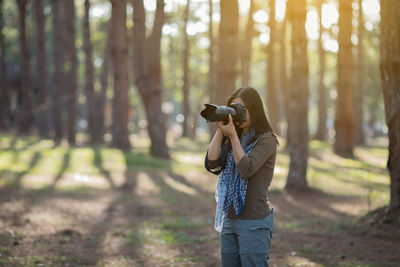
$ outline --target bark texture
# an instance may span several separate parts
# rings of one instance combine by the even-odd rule
[[[381,45],[380,49],[381,55],[380,69],[382,82],[386,121],[389,131],[389,155],[387,165],[390,175],[391,182],[390,187],[390,208],[396,208],[400,206],[400,118],[400,15],[400,2],[396,0],[381,0],[381,35],[380,37]]]
[[[353,106],[354,104],[354,59],[352,51],[353,46],[351,41],[352,29],[352,1],[346,0],[339,0],[339,34],[338,36],[339,46],[337,70],[338,74],[337,93],[335,117],[335,125],[336,137],[334,146],[334,150],[336,154],[346,157],[353,157],[354,142],[355,134],[355,115]]]
[[[220,0],[220,11],[221,17],[219,31],[219,38],[217,72],[217,87],[215,88],[216,98],[216,104],[225,105],[227,97],[236,89],[235,81],[237,73],[236,66],[238,59],[238,8],[238,4],[237,0]]]
[[[146,38],[145,14],[143,0],[133,0],[134,10],[134,24],[133,31],[134,55],[133,57],[134,61],[135,83],[141,97],[145,108],[148,125],[148,131],[151,142],[151,154],[163,158],[169,158],[169,149],[166,142],[166,133],[167,131],[165,115],[161,109],[162,101],[161,63],[160,53],[161,37],[162,28],[164,23],[164,0],[158,0],[156,10],[152,33]]]
[[[30,55],[29,48],[27,43],[26,36],[26,14],[27,0],[19,0],[17,1],[19,13],[19,35],[21,47],[22,71],[21,79],[22,103],[22,107],[18,114],[18,132],[21,134],[28,134],[32,129],[34,120],[32,106],[32,83],[31,78]]]
[[[111,66],[110,67],[111,51],[111,26],[109,22],[107,29],[108,28],[107,38],[106,43],[105,49],[103,55],[104,55],[102,68],[101,73],[101,83],[100,92],[95,95],[95,105],[97,112],[95,112],[95,126],[96,130],[93,137],[93,143],[102,143],[105,130],[105,110],[106,102],[107,98],[106,97],[108,86],[109,75]]]
[[[323,141],[327,139],[327,129],[326,125],[327,117],[327,99],[326,88],[324,83],[324,79],[326,70],[326,62],[325,57],[326,53],[323,47],[322,37],[324,30],[322,23],[322,5],[325,0],[318,0],[318,4],[317,8],[319,17],[319,31],[318,48],[319,62],[320,66],[319,73],[318,98],[318,126],[317,131],[315,135],[315,139]]]
[[[365,77],[364,76],[364,50],[363,43],[365,32],[364,19],[362,7],[362,0],[358,0],[358,33],[357,56],[357,85],[355,89],[354,105],[355,109],[355,121],[356,125],[355,134],[355,145],[365,145],[365,134],[363,126],[364,122],[363,108],[364,82]]]
[[[64,39],[65,47],[65,61],[64,66],[66,91],[67,99],[67,110],[68,108],[67,117],[67,135],[68,141],[70,145],[75,145],[76,141],[75,137],[76,129],[76,109],[77,87],[77,54],[75,44],[76,37],[75,22],[75,6],[74,1],[68,0],[64,0],[64,17],[65,41]]]
[[[267,50],[268,52],[267,80],[267,102],[266,100],[269,117],[269,120],[272,128],[274,131],[279,132],[278,125],[280,118],[280,111],[279,98],[276,83],[276,71],[275,73],[276,65],[275,50],[274,48],[276,40],[276,31],[275,8],[275,0],[269,0],[269,21],[270,35],[270,39]]]
[[[241,58],[240,56],[241,62],[242,84],[242,86],[249,86],[250,84],[250,66],[252,51],[252,41],[254,34],[254,22],[253,18],[254,10],[254,0],[250,0],[250,7],[248,16],[248,20],[246,26],[245,35],[244,39],[242,42]]]
[[[189,58],[190,42],[189,37],[187,33],[187,27],[189,19],[190,1],[191,0],[187,0],[185,12],[184,23],[184,40],[183,63],[183,86],[182,90],[183,94],[183,116],[184,114],[183,128],[182,137],[189,137],[190,133],[189,128],[190,117],[191,113],[190,111],[189,96],[190,92],[189,73]]]
[[[209,94],[209,102],[212,103],[216,103],[216,95],[215,89],[216,85],[215,60],[215,52],[214,54],[215,42],[214,34],[213,21],[212,17],[213,15],[213,2],[212,0],[208,0],[209,6],[209,18],[210,22],[209,27],[209,34],[208,32],[210,42],[209,51],[209,86],[208,90]],[[208,126],[210,142],[213,137],[216,131],[216,125],[213,123],[209,123]]]
[[[37,56],[37,67],[39,82],[39,133],[41,137],[48,137],[49,131],[49,114],[50,102],[48,89],[47,82],[47,61],[46,48],[45,25],[45,18],[43,0],[36,0],[35,2],[36,28],[36,34]]]
[[[84,42],[83,46],[86,58],[85,59],[85,82],[86,104],[86,116],[88,124],[88,132],[90,139],[90,143],[95,143],[94,141],[97,129],[96,130],[95,119],[96,108],[95,105],[95,97],[93,77],[93,63],[92,56],[93,50],[91,40],[91,35],[89,18],[90,4],[90,0],[85,0],[84,5],[84,20],[83,24]],[[101,110],[98,111],[101,113]]]
[[[63,107],[65,104],[62,100],[65,93],[64,76],[63,70],[64,60],[64,46],[62,30],[63,20],[62,3],[58,0],[52,0],[52,9],[53,17],[52,21],[53,29],[53,46],[54,68],[54,76],[53,101],[53,118],[52,118],[54,130],[54,138],[56,143],[59,143],[63,137],[63,124],[62,115]]]
[[[3,19],[3,9],[4,1],[0,0],[0,69],[1,67],[0,73],[1,77],[0,78],[0,130],[5,130],[8,128],[9,106],[8,88],[7,83],[6,73],[5,54],[6,53],[5,48],[5,43],[3,31],[4,22]]]
[[[284,149],[289,149],[290,145],[289,133],[290,121],[291,114],[290,111],[290,95],[289,80],[287,70],[287,60],[286,37],[286,33],[288,17],[288,12],[286,8],[286,14],[281,26],[282,28],[280,36],[280,82],[282,95],[284,100],[284,108],[286,119],[286,148]]]
[[[292,30],[291,34],[292,38],[292,68],[292,74],[290,82],[291,103],[290,101],[291,124],[289,133],[291,142],[290,147],[290,161],[288,177],[287,178],[286,189],[292,189],[299,190],[307,188],[307,181],[308,143],[308,120],[307,118],[309,89],[308,88],[308,77],[307,38],[305,29],[306,13],[306,0],[288,0],[288,15]]]
[[[114,88],[113,109],[112,146],[124,150],[129,150],[131,146],[129,139],[128,125],[129,103],[128,91],[129,87],[128,79],[127,58],[128,54],[126,26],[126,0],[112,0],[111,30],[112,36],[111,51],[114,73]]]

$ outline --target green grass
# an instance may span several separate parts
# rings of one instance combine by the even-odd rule
[[[161,218],[156,221],[145,221],[140,224],[132,226],[129,232],[125,234],[125,240],[128,244],[136,246],[144,244],[162,243],[169,246],[172,245],[190,245],[210,242],[214,242],[215,240],[214,236],[203,235],[199,236],[193,232],[199,230],[208,228],[208,224],[199,219],[193,219],[184,217],[174,218],[166,217],[168,218]]]
[[[21,186],[28,186],[45,187],[50,185],[54,179],[60,180],[66,175],[76,175],[106,177],[110,177],[114,174],[123,174],[127,172],[136,172],[145,171],[183,174],[189,172],[196,172],[207,173],[203,166],[204,155],[208,145],[208,136],[202,136],[195,141],[188,138],[169,140],[171,155],[171,160],[166,160],[155,158],[149,155],[149,140],[137,137],[132,138],[133,148],[130,152],[125,152],[105,146],[86,147],[69,147],[66,143],[56,147],[51,140],[42,140],[35,136],[17,137],[3,133],[0,137],[0,186],[14,185]],[[356,158],[352,159],[339,157],[332,152],[332,145],[326,142],[311,140],[310,145],[310,153],[307,179],[310,186],[321,190],[329,194],[359,197],[368,202],[371,207],[386,205],[389,201],[389,177],[386,170],[387,149],[383,146],[359,147],[355,149]],[[290,160],[288,153],[283,151],[285,145],[282,139],[278,153],[274,178],[271,187],[271,191],[279,191],[284,187]],[[172,204],[177,201],[167,192],[160,196]],[[68,185],[67,190],[87,190],[81,185]],[[47,180],[40,184],[34,177]]]
[[[157,227],[157,225],[151,225],[150,227],[148,226],[143,229],[139,229],[138,227],[134,226],[131,230],[125,237],[126,242],[132,245],[136,246],[140,244],[147,243],[157,242],[161,241],[168,245],[178,245],[187,244],[191,243],[191,238],[186,232],[182,231],[174,231],[161,228]]]
[[[133,226],[129,232],[125,235],[125,241],[130,244],[136,246],[134,245],[139,245],[137,244],[142,243],[146,242],[147,238],[146,237],[143,233],[139,231],[137,226]]]
[[[132,139],[133,149],[127,153],[104,145],[92,147],[70,147],[64,143],[55,147],[52,141],[29,136],[15,138],[11,135],[1,134],[0,139],[0,187],[17,186],[23,188],[36,188],[33,194],[47,194],[51,192],[51,187],[55,180],[73,179],[76,174],[84,177],[96,177],[101,180],[119,177],[125,179],[141,172],[185,174],[196,171],[201,178],[208,173],[203,166],[204,155],[208,145],[208,139],[204,136],[195,141],[185,138],[170,140],[171,161],[152,157],[149,153],[149,140],[136,137]],[[356,158],[352,159],[339,157],[332,152],[332,145],[326,142],[310,141],[310,150],[307,178],[309,186],[323,192],[329,198],[346,198],[359,200],[363,203],[368,203],[368,211],[389,203],[389,189],[390,181],[386,168],[387,149],[383,146],[359,147],[355,149]],[[204,234],[210,226],[207,216],[191,217],[186,206],[191,205],[191,201],[182,201],[193,196],[185,193],[178,194],[173,185],[167,183],[168,179],[162,180],[153,179],[159,192],[148,197],[174,207],[179,204],[182,210],[165,210],[156,218],[149,218],[134,225],[127,224],[125,230],[117,229],[115,234],[121,237],[128,246],[138,247],[146,254],[146,245],[175,246],[197,246],[204,243],[218,242],[214,235]],[[356,216],[338,220],[322,217],[312,217],[300,218],[287,216],[279,226],[280,229],[306,231],[318,233],[341,233],[354,231]],[[284,151],[285,143],[281,141],[277,157],[276,168],[270,191],[271,199],[283,193],[291,157]],[[94,184],[73,183],[57,185],[58,192],[67,195],[84,195],[94,189]],[[50,263],[57,265],[76,265],[80,260],[74,257],[41,258],[32,256],[27,258],[27,266],[35,266],[35,262]],[[0,254],[6,256],[13,253],[3,247],[15,238],[21,238],[24,234],[16,232],[14,237],[5,233],[0,233]],[[183,255],[172,260],[176,263],[195,262],[202,261],[202,258],[189,255]],[[194,189],[193,199],[208,198],[214,203],[214,196]],[[12,257],[8,259],[0,257],[0,265],[10,265],[14,261]],[[88,237],[87,242],[99,245],[104,240]],[[304,254],[310,254],[309,247],[296,250]],[[340,266],[375,266],[349,263]],[[123,194],[120,202],[126,201],[131,196]],[[61,243],[70,243],[70,238],[61,238]],[[213,183],[205,192],[211,191],[216,187]],[[175,183],[185,185],[177,179]],[[189,184],[194,181],[186,180]]]
[[[341,267],[374,267],[377,265],[373,264],[364,264],[348,263],[338,263],[338,266]]]
[[[205,152],[203,146],[200,150],[199,143],[195,146],[188,144],[189,139],[182,139],[182,142],[171,148],[172,154],[172,160],[165,160],[152,157],[140,145],[137,149],[135,146],[131,152],[125,152],[105,146],[89,147],[73,147],[71,148],[66,145],[62,145],[55,147],[52,141],[48,140],[43,140],[33,137],[18,137],[17,141],[13,141],[13,136],[2,134],[0,144],[0,174],[8,176],[29,175],[53,175],[73,173],[78,173],[88,175],[101,175],[103,171],[116,172],[122,172],[128,169],[134,171],[147,171],[172,172],[182,173],[186,170],[200,169],[203,158]],[[147,143],[143,140],[135,140],[135,143]],[[193,159],[200,164],[192,165]],[[196,152],[192,152],[193,147],[197,147]]]
[[[326,142],[312,140],[310,143],[310,149],[308,162],[307,179],[309,186],[320,190],[333,196],[347,196],[358,197],[371,203],[371,208],[388,204],[390,195],[389,193],[390,179],[386,167],[386,161],[388,153],[387,149],[383,147],[355,147],[355,159],[343,158],[332,153],[332,145]],[[290,160],[288,153],[283,150],[285,144],[282,142],[279,148],[277,158],[275,174],[270,190],[280,190],[285,186]]]
[[[10,254],[10,249],[6,247],[0,247],[0,254]]]
[[[291,217],[285,218],[285,222],[279,225],[279,229],[292,230],[306,230],[306,231],[319,234],[324,233],[328,234],[333,233],[342,233],[350,231],[356,231],[355,226],[356,221],[339,219],[334,220],[330,219],[325,219],[310,217],[300,220],[298,218]]]
[[[7,233],[8,234],[4,233],[0,233],[0,244],[4,245],[5,244],[11,240],[12,238],[11,234]]]
[[[4,258],[0,258],[0,266],[6,266],[11,263],[10,262],[9,260]]]
[[[174,262],[199,262],[203,260],[200,256],[196,256],[190,257],[192,256],[188,256],[184,257],[179,257],[174,259]]]
[[[161,226],[165,229],[173,230],[186,229],[195,229],[203,227],[207,225],[206,223],[199,221],[201,220],[196,220],[190,219],[186,217],[183,217],[175,219],[166,221],[161,223]]]

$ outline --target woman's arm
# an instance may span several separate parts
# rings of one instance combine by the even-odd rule
[[[274,153],[276,153],[276,140],[274,136],[270,135],[265,135],[261,137],[256,145],[247,157],[241,145],[235,129],[233,124],[231,116],[229,114],[229,123],[225,125],[221,122],[217,122],[217,126],[227,135],[228,135],[231,141],[234,157],[235,163],[243,179],[247,179],[254,175],[262,166],[269,157]]]
[[[210,172],[217,175],[222,171],[221,160],[221,145],[223,137],[223,134],[219,128],[218,128],[208,148],[205,159],[205,168]]]
[[[242,147],[238,136],[235,127],[234,127],[232,118],[230,114],[229,115],[229,123],[226,125],[223,124],[223,122],[217,122],[218,129],[229,137],[231,141],[234,158],[236,165],[237,165],[242,158],[242,157],[246,155]]]
[[[245,153],[241,145],[240,141],[236,132],[235,130],[235,134],[232,136],[230,136],[230,140],[231,140],[232,147],[235,163],[237,166],[239,162],[245,155]]]
[[[208,148],[208,160],[213,161],[213,160],[217,160],[220,158],[221,154],[221,144],[223,136],[222,130],[218,128]]]
[[[264,164],[271,156],[271,155],[276,154],[277,148],[277,143],[275,137],[271,134],[263,134],[259,139],[255,146],[252,150],[248,156],[243,156],[236,165],[240,173],[242,178],[247,179],[253,176]]]

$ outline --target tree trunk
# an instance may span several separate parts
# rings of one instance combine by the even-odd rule
[[[9,107],[8,88],[7,84],[6,71],[5,56],[6,52],[5,49],[5,45],[3,31],[4,22],[3,19],[3,0],[0,0],[0,55],[1,53],[0,62],[0,69],[1,67],[0,74],[1,75],[0,82],[0,130],[7,130],[8,127],[7,124],[9,113]]]
[[[246,28],[244,41],[243,39],[242,43],[241,60],[242,82],[242,86],[249,86],[250,84],[250,67],[252,47],[252,41],[254,34],[254,22],[253,18],[254,10],[254,0],[250,0],[250,6]]]
[[[238,60],[238,4],[237,0],[220,0],[220,13],[221,15],[219,31],[219,55],[217,67],[217,86],[215,91],[216,101],[218,105],[226,104],[226,100],[231,93],[235,90],[236,68],[236,64]]]
[[[76,111],[76,103],[77,81],[77,57],[75,43],[76,36],[75,35],[75,6],[74,1],[68,0],[64,0],[64,13],[65,41],[65,53],[66,55],[64,68],[65,72],[65,80],[67,96],[68,119],[67,122],[67,133],[68,141],[70,145],[75,145],[76,142],[75,137]]]
[[[286,149],[289,149],[290,145],[289,133],[290,121],[291,114],[290,111],[290,91],[287,70],[287,64],[286,35],[286,31],[288,18],[288,13],[286,8],[285,18],[282,23],[281,40],[280,49],[280,77],[281,87],[283,92],[283,96],[285,104],[285,112],[287,125],[286,130]]]
[[[128,125],[129,103],[128,90],[129,88],[127,63],[128,50],[127,46],[126,23],[126,0],[112,0],[111,32],[112,36],[111,50],[114,73],[114,87],[113,110],[112,146],[124,150],[129,150],[131,146],[129,139]]]
[[[363,105],[364,83],[364,51],[363,47],[364,33],[364,22],[362,6],[362,0],[358,0],[359,11],[358,24],[358,34],[357,57],[357,86],[355,92],[355,101],[354,105],[355,109],[355,121],[356,125],[355,134],[355,145],[365,145],[365,135],[363,127],[364,120],[363,111]]]
[[[213,2],[214,1],[210,0],[208,1],[209,5],[209,18],[210,22],[209,27],[209,38],[210,42],[209,51],[209,102],[211,103],[215,103],[216,101],[215,90],[215,69],[214,48],[215,44],[213,26]],[[210,142],[213,137],[214,136],[216,131],[216,127],[215,123],[209,123],[208,126]]]
[[[380,30],[381,34],[381,49],[380,47],[381,59],[380,66],[384,101],[386,122],[389,130],[389,155],[387,165],[390,175],[391,182],[390,189],[391,194],[390,201],[390,208],[398,208],[400,205],[400,121],[400,21],[399,17],[400,11],[400,2],[397,0],[385,0],[381,2],[381,26]]]
[[[47,83],[47,63],[46,48],[45,25],[45,18],[43,0],[36,0],[35,4],[36,20],[36,26],[37,32],[36,36],[37,46],[37,68],[39,80],[39,133],[41,137],[48,137],[49,131],[49,112],[50,104],[48,88]]]
[[[379,112],[379,99],[380,95],[376,95],[376,93],[371,97],[371,101],[368,106],[369,119],[368,123],[370,132],[370,137],[375,138],[378,134],[376,130],[376,125],[378,120],[378,116],[377,115]]]
[[[352,36],[352,1],[346,0],[339,0],[339,33],[338,37],[339,41],[338,64],[338,81],[336,105],[335,120],[335,124],[336,138],[334,146],[334,150],[336,154],[347,157],[353,157],[353,153],[355,132],[355,116],[353,107],[354,95],[354,61],[352,51],[351,34]]]
[[[269,0],[269,18],[270,38],[268,46],[268,56],[267,79],[267,102],[266,100],[269,117],[269,120],[272,128],[274,131],[279,132],[278,125],[280,118],[280,107],[279,102],[278,93],[275,80],[275,55],[274,46],[276,39],[276,32],[275,9],[275,0]]]
[[[26,12],[27,0],[18,0],[19,19],[20,31],[20,38],[22,65],[21,85],[22,87],[22,110],[18,113],[19,119],[19,133],[24,134],[28,134],[32,129],[34,117],[33,118],[32,103],[32,87],[31,76],[30,59],[30,55],[28,45],[26,39]]]
[[[144,104],[148,121],[148,130],[151,141],[151,154],[158,157],[169,158],[169,150],[166,141],[166,127],[165,116],[161,110],[162,98],[161,67],[161,61],[160,52],[162,27],[164,23],[164,0],[158,0],[152,33],[147,39],[146,37],[145,14],[143,0],[133,0],[134,10],[134,25],[133,29],[134,51],[134,61],[135,83]]]
[[[86,116],[88,124],[88,133],[90,137],[90,143],[94,144],[96,132],[98,130],[95,126],[95,115],[96,111],[94,90],[93,73],[92,48],[90,26],[89,16],[90,6],[90,0],[85,0],[84,5],[85,9],[84,16],[83,30],[84,34],[84,44],[83,44],[86,57],[85,67],[86,67],[85,77],[86,81],[85,85],[86,99]],[[98,113],[102,113],[99,109]]]
[[[193,123],[191,129],[191,137],[194,139],[196,139],[197,133],[197,127],[200,114],[201,110],[201,106],[198,104],[196,104],[195,113],[193,115]]]
[[[288,17],[292,27],[292,58],[296,60],[292,60],[292,76],[290,81],[291,103],[290,101],[291,121],[290,131],[289,133],[291,142],[290,149],[290,163],[286,186],[286,189],[303,189],[307,187],[307,181],[306,177],[307,173],[308,149],[308,121],[307,117],[308,105],[308,70],[307,47],[307,38],[305,29],[306,13],[306,0],[288,0]]]
[[[165,158],[169,158],[168,151],[163,151],[158,148],[157,145],[162,145],[165,141],[165,134],[166,131],[165,118],[160,116],[160,114],[163,114],[161,108],[161,98],[149,97],[145,97],[144,101],[146,113],[146,117],[148,122],[148,128],[150,139],[152,140],[151,153],[152,155]],[[164,133],[163,135],[159,133]]]
[[[319,31],[318,50],[320,67],[319,72],[319,76],[318,99],[318,126],[317,131],[314,138],[318,140],[325,141],[327,138],[327,129],[326,125],[327,117],[327,99],[326,90],[324,82],[325,73],[326,69],[325,58],[325,51],[323,47],[322,36],[324,31],[322,23],[322,5],[325,0],[319,0],[318,3],[319,27]]]
[[[53,28],[53,44],[54,70],[53,107],[53,120],[55,136],[54,137],[56,143],[60,142],[63,136],[63,126],[62,113],[64,104],[62,100],[65,91],[63,67],[65,59],[64,56],[64,46],[62,30],[63,20],[62,13],[62,3],[58,0],[53,0],[52,2],[53,22],[52,20]]]
[[[187,32],[187,27],[189,18],[190,4],[190,0],[187,0],[187,3],[185,11],[184,26],[184,40],[183,63],[183,89],[182,87],[183,95],[183,114],[184,116],[182,137],[189,137],[189,119],[190,115],[189,94],[189,55],[190,43]]]
[[[105,113],[106,97],[108,85],[109,71],[110,67],[111,49],[111,26],[109,22],[107,29],[108,28],[107,38],[106,43],[102,68],[101,75],[101,85],[100,92],[95,95],[95,106],[98,111],[99,112],[95,112],[95,129],[93,139],[93,143],[98,144],[103,142],[103,138],[105,130]]]

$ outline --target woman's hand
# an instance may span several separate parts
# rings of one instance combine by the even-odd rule
[[[216,123],[218,127],[223,133],[229,137],[232,145],[232,147],[234,158],[236,165],[238,164],[241,159],[245,156],[245,153],[242,147],[235,128],[231,115],[229,113],[229,123],[226,125],[223,124],[223,122],[218,122]]]
[[[232,118],[230,114],[228,114],[229,118],[229,123],[225,125],[222,121],[220,121],[216,122],[216,124],[221,131],[230,138],[231,138],[238,134],[237,133],[234,125],[233,122]]]

